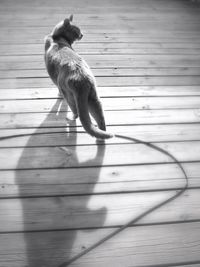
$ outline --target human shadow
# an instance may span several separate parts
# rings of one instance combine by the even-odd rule
[[[51,124],[53,116],[56,116],[56,121],[59,121],[61,126],[65,126],[65,113],[56,114],[55,112],[58,108],[61,100],[57,100],[51,111],[33,134],[31,134],[18,162],[17,169],[15,177],[15,182],[18,186],[19,195],[22,207],[23,221],[23,230],[27,264],[24,266],[33,267],[55,267],[69,260],[77,251],[72,250],[78,232],[80,228],[90,228],[93,224],[92,219],[98,213],[98,227],[103,226],[107,212],[105,206],[96,211],[90,211],[87,206],[89,201],[92,196],[95,185],[98,181],[99,176],[106,148],[103,142],[96,144],[96,155],[88,159],[81,162],[77,150],[77,131],[70,131],[70,127],[77,127],[75,122],[70,123],[68,134],[66,132],[66,144],[74,144],[69,146],[47,146],[49,134],[41,135],[41,128]],[[82,194],[80,190],[78,195],[70,195],[70,189],[65,195],[62,190],[59,192],[58,188],[62,188],[61,184],[56,185],[56,181],[64,180],[70,186],[72,179],[71,175],[72,171],[76,178],[80,175],[82,168],[85,172],[87,166],[89,166],[88,170],[92,168],[92,181],[86,185],[87,187]],[[47,187],[53,182],[55,186],[58,186],[57,190],[48,192],[43,182],[45,178]],[[44,145],[36,148],[39,136],[41,136]],[[40,189],[37,193],[40,183],[45,190],[43,195]],[[82,152],[84,148],[87,155],[87,146],[82,146]],[[81,226],[81,218],[87,219]],[[60,135],[58,134],[56,142],[59,144]],[[63,129],[59,127],[59,132]],[[45,137],[47,139],[45,144]],[[27,190],[24,190],[25,186]]]

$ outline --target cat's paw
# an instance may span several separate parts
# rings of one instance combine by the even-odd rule
[[[73,121],[77,119],[78,117],[78,115],[73,113],[69,113],[68,115],[67,113],[66,120],[69,121]]]

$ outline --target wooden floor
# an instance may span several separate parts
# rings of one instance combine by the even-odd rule
[[[1,29],[0,48],[0,267],[65,267],[72,258],[140,215],[146,213],[142,218],[85,255],[74,261],[70,266],[83,267],[133,267],[200,266],[200,4],[187,0],[71,0],[38,0],[34,1],[18,0],[9,0],[0,2],[0,25]],[[44,47],[43,40],[55,24],[70,14],[74,12],[74,21],[83,30],[84,38],[73,46],[83,56],[92,68],[97,80],[99,93],[102,98],[108,131],[114,133],[148,142],[173,154],[181,163],[188,176],[188,185],[186,190],[182,190],[186,185],[184,174],[173,158],[148,145],[125,138],[115,137],[104,144],[95,140],[84,132],[79,121],[68,124],[65,118],[67,106],[61,103],[57,90],[49,78],[44,67],[43,55]],[[152,210],[168,199],[172,201]]]

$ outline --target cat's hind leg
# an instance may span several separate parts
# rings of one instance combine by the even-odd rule
[[[102,130],[106,131],[106,127],[105,122],[103,111],[102,105],[100,99],[96,96],[94,97],[90,97],[88,101],[89,106],[89,110],[93,118],[94,118],[97,123],[98,127]]]

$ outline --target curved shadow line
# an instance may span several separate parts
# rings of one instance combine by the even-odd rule
[[[69,261],[65,262],[58,266],[59,267],[64,267],[68,266],[72,263],[79,259],[105,242],[124,230],[128,227],[132,226],[134,224],[149,214],[165,205],[174,200],[184,193],[188,187],[188,177],[182,165],[172,154],[165,150],[149,142],[146,142],[138,139],[125,136],[121,135],[115,135],[115,137],[127,140],[129,140],[143,144],[164,154],[168,156],[173,159],[176,164],[178,165],[182,172],[184,176],[185,183],[184,187],[173,196],[164,201],[159,203],[148,210],[139,215],[139,216],[135,217],[128,222],[105,237],[101,239],[86,249],[82,252],[71,258]]]
[[[64,267],[68,266],[72,263],[79,259],[105,242],[124,230],[128,227],[132,226],[134,224],[140,220],[154,211],[158,209],[172,201],[176,199],[185,192],[188,187],[188,177],[181,163],[169,152],[164,149],[157,146],[149,142],[147,142],[134,138],[122,135],[115,135],[115,137],[143,144],[168,156],[173,159],[173,160],[179,167],[184,177],[185,183],[184,187],[180,190],[173,196],[164,201],[159,203],[148,210],[139,215],[139,216],[135,217],[125,224],[97,242],[72,258],[66,262],[64,262],[60,265],[57,267]],[[27,136],[32,134],[21,134],[17,135],[16,135],[4,137],[0,137],[0,141],[2,140],[14,138],[22,136]],[[38,133],[41,134],[47,134],[45,133]]]

